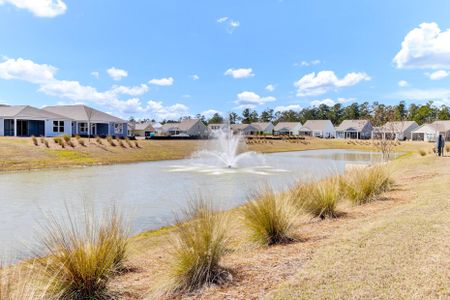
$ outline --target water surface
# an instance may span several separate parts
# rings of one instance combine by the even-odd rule
[[[265,184],[269,184],[278,190],[286,188],[296,181],[316,179],[335,173],[342,172],[347,164],[364,164],[380,160],[380,155],[375,153],[345,150],[313,150],[307,151],[266,154],[261,157],[257,166],[246,165],[240,169],[231,169],[215,166],[207,166],[202,162],[191,159],[172,161],[162,161],[68,169],[32,171],[0,174],[0,253],[13,258],[28,254],[25,245],[30,246],[36,241],[36,225],[45,221],[44,214],[49,212],[56,215],[64,215],[66,205],[72,208],[81,208],[84,201],[93,202],[98,210],[114,202],[131,216],[133,233],[170,224],[173,220],[174,212],[185,206],[189,198],[200,194],[211,199],[220,209],[227,209],[243,203],[251,192]]]

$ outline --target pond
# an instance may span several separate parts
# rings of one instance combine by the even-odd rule
[[[175,213],[185,206],[188,200],[200,195],[213,201],[218,209],[227,209],[243,203],[250,193],[265,185],[269,185],[278,190],[286,189],[296,181],[317,179],[336,173],[342,173],[347,164],[365,164],[380,160],[380,155],[375,153],[345,150],[312,150],[308,151],[277,153],[260,155],[264,163],[255,167],[249,166],[235,169],[219,168],[209,168],[191,159],[172,161],[144,162],[140,163],[91,167],[7,173],[0,174],[0,255],[12,260],[27,256],[37,240],[37,225],[45,222],[45,214],[50,213],[57,216],[65,215],[65,207],[81,209],[84,202],[93,202],[97,210],[114,203],[130,217],[133,233],[156,228],[171,224]]]

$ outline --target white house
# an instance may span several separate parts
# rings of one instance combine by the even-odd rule
[[[235,134],[250,135],[254,135],[258,133],[259,129],[254,126],[250,124],[232,124],[230,125],[232,133]]]
[[[162,133],[170,136],[179,137],[184,137],[182,136],[188,137],[203,138],[208,137],[209,134],[207,126],[205,126],[201,120],[197,119],[185,119],[180,122],[174,123],[168,123],[164,124],[161,128]]]
[[[305,122],[305,124],[299,129],[299,134],[302,135],[317,137],[324,138],[334,138],[336,134],[335,129],[333,125],[330,120],[309,120]]]
[[[48,137],[72,134],[71,127],[71,119],[67,117],[30,106],[26,105],[11,106],[5,105],[0,105],[0,136],[19,136],[23,137],[36,136],[46,136]]]
[[[72,134],[77,135],[85,136],[89,135],[94,136],[107,136],[109,135],[119,137],[126,137],[128,134],[128,121],[119,118],[84,105],[57,105],[55,106],[48,106],[43,108],[45,111],[54,113],[72,119]]]
[[[367,139],[371,138],[372,130],[372,123],[368,120],[344,120],[336,129],[336,138],[340,138],[344,139],[348,138],[353,139]]]
[[[411,139],[411,133],[420,126],[414,121],[396,121],[394,122],[387,122],[384,126],[374,128],[372,134],[372,138],[377,139],[387,139],[404,140]]]
[[[419,141],[434,142],[439,134],[439,130],[437,125],[432,124],[424,124],[411,132],[411,139],[415,141]]]
[[[434,122],[431,124],[437,125],[439,129],[441,134],[443,134],[443,135],[446,140],[450,140],[450,120],[439,120]]]
[[[222,131],[226,131],[227,125],[222,123],[211,123],[213,124],[208,124],[208,126],[207,126],[210,133],[214,135],[214,134],[219,132]]]
[[[274,129],[274,125],[270,122],[255,122],[251,123],[252,126],[258,129],[258,133],[263,134],[272,134]]]
[[[299,122],[279,122],[274,128],[274,134],[277,135],[299,135],[299,132],[302,126],[303,125]]]
[[[137,123],[131,124],[131,127],[132,135],[138,137],[142,137],[149,138],[151,135],[156,133],[156,131],[151,122],[139,122]]]

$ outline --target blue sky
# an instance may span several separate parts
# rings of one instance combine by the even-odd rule
[[[192,1],[172,0],[159,1],[43,0],[0,0],[0,103],[41,106],[60,103],[84,103],[123,117],[176,118],[188,114],[236,111],[249,107],[260,111],[266,108],[295,109],[312,105],[369,101],[378,101],[388,104],[403,101],[420,103],[430,100],[450,105],[450,34],[450,1],[325,1],[263,0]]]

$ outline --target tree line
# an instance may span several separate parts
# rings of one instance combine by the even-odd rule
[[[303,124],[308,120],[330,120],[336,127],[345,119],[366,119],[371,121],[374,126],[381,126],[390,121],[403,121],[407,120],[414,121],[421,125],[425,123],[431,123],[437,120],[450,120],[450,109],[445,105],[437,107],[431,101],[423,105],[411,104],[408,107],[403,100],[396,105],[387,105],[376,102],[353,103],[344,107],[340,102],[332,106],[323,105],[305,108],[299,111],[290,110],[279,112],[269,108],[259,113],[256,110],[244,109],[240,115],[234,112],[230,112],[228,116],[231,124],[238,123],[249,124],[255,122],[271,122],[275,123],[282,122],[299,122]],[[208,119],[201,115],[196,116],[206,124],[223,123],[225,118],[217,113]]]

